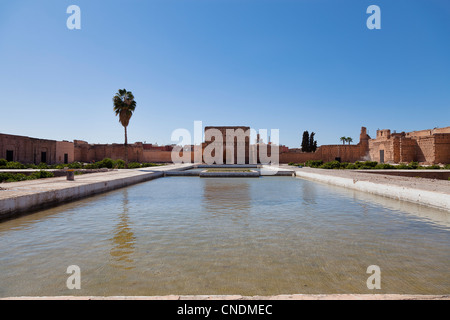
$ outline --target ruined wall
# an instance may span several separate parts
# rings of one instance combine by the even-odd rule
[[[341,158],[341,162],[354,162],[360,160],[362,156],[361,151],[359,143],[358,145],[326,145],[319,147],[321,148],[322,156],[321,160],[325,162],[333,161],[337,158]]]
[[[65,163],[65,159],[67,158],[67,163],[70,163],[74,161],[74,144],[73,142],[63,141],[57,141],[56,144],[56,162],[59,163]],[[67,157],[64,156],[67,155]]]
[[[369,140],[369,151],[370,159],[374,161],[380,161],[380,150],[384,150],[384,157],[385,162],[404,163],[408,163],[414,161],[424,164],[446,163],[450,162],[450,127],[427,130],[416,131],[405,133],[395,133],[391,134],[389,130],[378,130],[376,139]]]
[[[450,133],[450,125],[449,127],[439,128],[423,130],[409,132],[407,133],[406,134],[407,137],[423,137],[430,136],[435,134]]]
[[[449,164],[450,162],[450,133],[445,133],[447,134],[435,134],[435,163]]]
[[[297,163],[305,163],[306,161],[313,160],[322,160],[322,156],[321,147],[320,147],[315,151],[317,152],[309,152],[311,153],[303,152],[284,152],[279,154],[279,162],[282,163],[288,163],[292,162]]]
[[[85,141],[75,140],[75,147],[74,155],[75,161],[84,162],[100,161],[106,158],[111,158],[112,160],[125,159],[125,146],[122,144],[89,144]],[[142,143],[137,143],[128,145],[128,162],[143,162],[143,152],[144,152],[143,148]]]
[[[413,161],[417,161],[417,142],[415,139],[407,138],[402,138],[400,141],[400,159],[394,162],[398,163],[400,162],[404,162],[408,163]]]
[[[123,144],[97,144],[91,145],[84,141],[75,140],[75,151],[74,153],[75,161],[84,162],[100,161],[106,158],[111,158],[112,160],[125,159],[125,148]],[[128,145],[128,162],[137,162],[141,163],[148,162],[161,163],[172,162],[171,155],[172,151],[159,150],[162,148],[144,149],[143,144],[140,142]],[[193,160],[193,152],[188,152],[192,155],[189,157]]]
[[[387,139],[383,139],[379,140],[377,139],[375,140],[370,140],[369,143],[369,156],[371,161],[374,161],[381,162],[380,155],[380,151],[384,149],[384,161],[385,163],[390,162],[394,162],[394,145],[393,140]]]
[[[143,160],[142,162],[164,163],[168,162],[172,162],[171,157],[172,152],[170,151],[152,151],[144,150],[143,156]]]
[[[287,163],[291,162],[298,163],[303,163],[310,160],[321,160],[325,162],[335,161],[337,157],[340,158],[341,162],[354,162],[360,160],[364,160],[363,158],[366,150],[361,150],[361,146],[359,145],[325,145],[321,146],[314,152],[309,153],[305,152],[290,152],[280,153],[280,163]]]
[[[0,134],[0,157],[9,160],[32,164],[38,164],[45,161],[48,164],[52,164],[56,163],[56,141],[52,140],[39,139],[22,136],[4,134]],[[8,156],[13,157],[8,159]]]
[[[416,156],[415,161],[416,161],[427,164],[431,164],[435,163],[435,137],[433,136],[421,136],[416,138]]]

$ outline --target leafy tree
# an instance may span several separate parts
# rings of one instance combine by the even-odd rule
[[[127,127],[129,123],[131,117],[136,107],[136,102],[133,95],[131,91],[127,91],[126,89],[119,89],[113,99],[114,111],[116,116],[119,116],[119,121],[124,128],[125,132],[125,140],[124,144],[125,148],[125,169],[128,165],[128,154],[127,131]]]
[[[308,131],[304,131],[303,134],[302,142],[301,146],[301,150],[304,152],[309,152],[309,150],[308,150],[310,138],[309,137],[309,133]]]
[[[315,133],[313,132],[312,132],[309,139],[309,152],[315,152],[317,148],[317,141],[314,140]]]
[[[339,139],[343,142],[344,145],[346,141],[347,143],[347,137],[343,136]]]
[[[301,148],[303,152],[315,152],[317,148],[317,140],[316,142],[314,138],[315,134],[313,131],[310,136],[308,131],[304,131],[303,134],[302,143]]]

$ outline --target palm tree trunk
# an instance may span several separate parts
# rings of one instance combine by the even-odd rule
[[[128,127],[124,126],[125,134],[125,144],[124,142],[125,150],[125,169],[129,168],[128,167],[128,152],[127,135],[127,128]]]

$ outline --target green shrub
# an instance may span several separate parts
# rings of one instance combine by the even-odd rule
[[[341,162],[340,165],[340,169],[344,169],[351,163],[345,162]]]
[[[389,164],[384,163],[380,163],[378,164],[373,168],[376,169],[394,169],[397,167]]]
[[[49,169],[49,167],[46,163],[42,163],[42,162],[37,166],[39,170],[40,169]]]
[[[359,168],[354,164],[349,164],[344,168],[347,169],[354,169],[352,170]]]
[[[104,158],[104,159],[96,163],[99,169],[100,168],[113,168],[114,163],[112,159],[108,158]]]
[[[6,159],[0,159],[0,166],[6,166],[8,162]]]
[[[29,178],[24,174],[19,173],[15,174],[12,174],[12,177],[9,179],[5,181],[9,182],[14,182],[28,180]]]
[[[83,167],[86,169],[98,169],[98,164],[96,163],[89,163],[91,164],[87,164]]]
[[[0,182],[2,182],[6,181],[12,177],[13,175],[10,173],[0,173]]]
[[[450,169],[450,164],[446,164],[444,167],[444,169]]]
[[[143,168],[146,167],[161,166],[161,164],[151,163],[142,163],[141,167]]]
[[[442,168],[438,165],[429,165],[431,166],[421,167],[424,169],[438,169]]]
[[[18,174],[6,173],[0,173],[0,182],[5,182],[3,181],[9,182],[13,182],[27,180],[28,178],[25,174],[17,173]]]
[[[309,167],[316,168],[320,167],[323,163],[323,161],[321,160],[309,160],[305,162],[305,166]]]
[[[409,165],[410,168],[413,169],[417,169],[419,166],[418,162],[410,162]]]
[[[113,161],[113,167],[119,169],[124,169],[125,167],[125,161],[120,159]]]
[[[341,165],[342,164],[338,161],[330,161],[332,162],[327,162],[319,166],[319,168],[326,169],[340,169]]]
[[[29,177],[29,179],[36,179],[47,178],[54,177],[54,175],[53,173],[48,171],[41,170],[37,172],[33,172]]]
[[[362,166],[370,167],[371,168],[375,168],[378,163],[379,162],[373,161],[366,161],[362,163]]]
[[[288,164],[289,166],[293,166],[294,164],[294,162],[289,162]],[[1,160],[1,159],[0,158],[0,160]]]
[[[83,168],[83,164],[79,162],[74,162],[69,164],[63,165],[66,166],[70,169],[81,169]]]
[[[22,164],[20,162],[16,162],[12,161],[10,162],[8,162],[6,166],[7,169],[25,169],[26,167]]]
[[[130,169],[141,168],[141,164],[136,162],[131,162],[128,164],[128,168]]]
[[[396,169],[412,169],[409,165],[405,164],[400,164],[396,166]]]

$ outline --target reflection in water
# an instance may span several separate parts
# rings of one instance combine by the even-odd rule
[[[129,295],[146,296],[173,294],[219,294],[266,295],[293,293],[369,293],[366,284],[368,276],[366,272],[368,265],[378,265],[382,271],[382,287],[375,293],[448,294],[450,286],[450,224],[448,212],[347,189],[290,177],[229,178],[168,177],[124,188],[0,224],[0,296],[39,296],[79,294],[101,296]],[[80,293],[66,290],[64,272],[68,264],[77,264],[85,275]]]
[[[113,258],[114,263],[113,266],[126,270],[134,269],[134,261],[131,257],[134,251],[136,238],[135,238],[134,234],[129,226],[129,216],[128,209],[129,203],[128,194],[128,190],[124,188],[123,192],[122,211],[119,216],[119,220],[117,225],[114,230],[114,235],[112,239],[113,246],[111,250],[110,249],[110,254]]]
[[[317,195],[315,190],[315,186],[314,185],[302,184],[301,188],[302,190],[302,192],[303,204],[308,205],[313,205],[317,204],[316,199]]]
[[[249,182],[239,178],[224,178],[218,179],[202,178],[203,186],[203,199],[202,204],[205,211],[214,214],[226,214],[233,213],[233,216],[237,218],[247,213],[251,207],[250,185]]]

